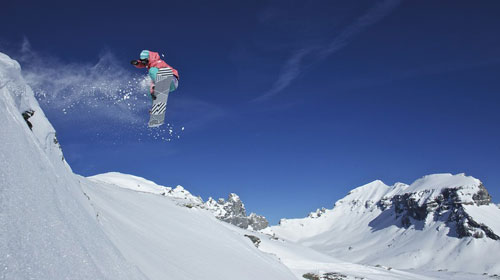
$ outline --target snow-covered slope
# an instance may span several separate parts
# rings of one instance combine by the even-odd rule
[[[239,196],[233,193],[229,194],[227,201],[221,198],[217,201],[210,197],[205,203],[200,196],[194,196],[188,191],[179,185],[174,188],[159,185],[152,181],[136,176],[114,172],[110,172],[89,177],[93,181],[103,183],[107,183],[137,191],[159,194],[175,199],[181,205],[189,207],[195,207],[208,210],[212,212],[214,216],[220,220],[230,223],[244,229],[259,230],[268,227],[268,221],[262,216],[252,213],[247,216],[245,207]]]
[[[157,195],[150,193],[160,189],[143,179],[131,176],[124,180],[116,179],[120,187],[74,175],[65,161],[55,136],[55,131],[44,115],[33,95],[21,76],[19,64],[0,52],[0,119],[2,131],[0,135],[0,217],[0,279],[220,279],[293,279],[293,274],[275,258],[258,250],[249,239],[229,229],[206,210],[185,207],[178,203],[179,197],[197,200],[181,188],[172,189],[170,196]],[[28,110],[34,110],[34,115],[28,119],[32,125],[32,131],[21,114]],[[147,192],[139,192],[133,188],[139,183],[144,188],[149,188]]]
[[[335,207],[331,210],[318,211],[303,219],[282,220],[279,225],[263,231],[309,247],[329,255],[353,262],[369,264],[378,264],[400,268],[414,269],[466,271],[478,273],[500,273],[500,247],[498,221],[500,221],[500,209],[490,202],[490,197],[480,180],[461,174],[436,174],[423,177],[410,185],[398,183],[391,187],[378,180],[352,190],[347,196],[335,203]]]
[[[124,174],[120,180],[115,172],[115,183],[86,184],[84,189],[96,211],[97,218],[106,233],[128,260],[138,265],[145,274],[151,279],[293,279],[293,274],[274,257],[258,250],[248,238],[238,232],[236,226],[226,227],[223,222],[216,219],[211,212],[186,203],[184,198],[168,196],[156,191],[161,186],[149,185],[151,192],[139,192],[130,188],[130,184],[142,182],[140,189],[145,188],[147,180]],[[98,176],[91,179],[95,182]]]
[[[114,172],[110,172],[101,174],[89,177],[93,182],[110,184],[136,191],[164,195],[172,198],[187,205],[199,205],[203,203],[202,199],[193,195],[188,191],[179,185],[175,188],[167,187],[159,185],[152,181],[136,176]]]
[[[19,64],[0,52],[0,121],[1,125],[0,144],[0,279],[145,279],[135,265],[127,261],[107,237],[93,217],[92,210],[85,197],[78,181],[64,161],[55,137],[55,131],[43,114],[29,87],[21,77]],[[29,120],[33,125],[32,132],[22,116],[23,112],[30,109],[34,110],[34,114]]]

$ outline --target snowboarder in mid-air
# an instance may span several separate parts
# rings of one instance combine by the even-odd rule
[[[158,53],[147,50],[143,50],[140,54],[140,59],[132,60],[131,64],[138,68],[147,68],[152,82],[150,91],[153,103],[150,113],[150,120],[148,124],[149,127],[156,127],[164,124],[166,106],[169,92],[176,90],[178,86],[179,76],[178,71],[176,70],[161,59]]]

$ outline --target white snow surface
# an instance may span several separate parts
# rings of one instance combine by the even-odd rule
[[[275,258],[258,250],[251,241],[238,232],[236,227],[228,227],[214,217],[211,212],[196,207],[192,208],[182,206],[177,199],[163,195],[133,190],[127,187],[121,188],[119,184],[86,184],[84,190],[88,194],[98,216],[98,220],[104,230],[112,241],[128,260],[137,265],[151,279],[287,279],[293,279],[293,274]],[[125,182],[129,176],[125,175],[123,179]]]
[[[202,199],[193,195],[188,191],[179,185],[174,188],[159,185],[152,181],[136,176],[121,173],[117,172],[108,172],[110,173],[99,174],[94,176],[88,177],[91,181],[106,183],[137,191],[157,194],[161,194],[167,196],[177,199],[186,203],[191,203],[194,205],[198,205],[203,203]]]
[[[406,184],[400,183],[396,183],[394,186],[390,187],[380,180],[375,180],[375,181],[356,188],[350,191],[347,196],[336,202],[340,204],[346,202],[368,203],[369,204],[377,201],[385,197],[391,197],[397,194],[402,193],[410,187]]]
[[[489,205],[483,205],[479,207],[472,205],[463,205],[467,213],[474,218],[475,221],[486,225],[497,234],[500,233],[500,212],[498,208],[493,203]]]

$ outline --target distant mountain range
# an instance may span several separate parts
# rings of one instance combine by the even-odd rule
[[[174,188],[159,186],[152,182],[135,176],[117,173],[108,173],[91,177],[90,180],[110,183],[138,191],[145,191],[175,198],[180,205],[208,210],[219,219],[244,229],[259,230],[263,233],[277,238],[300,244],[330,256],[354,262],[375,265],[383,265],[409,269],[415,268],[458,271],[463,270],[477,272],[500,270],[496,253],[488,253],[500,248],[500,208],[491,202],[491,197],[481,181],[464,174],[436,174],[425,176],[410,185],[399,183],[389,186],[378,180],[354,189],[345,197],[336,202],[333,209],[321,208],[302,219],[282,219],[279,225],[269,227],[264,217],[253,214],[247,217],[243,203],[236,194],[230,194],[227,200],[209,198],[205,203],[200,197],[196,197],[180,186]]]
[[[491,197],[487,190],[479,180],[463,174],[435,174],[422,177],[410,185],[399,183],[389,187],[381,181],[375,181],[354,189],[345,197],[336,202],[333,210],[319,209],[303,219],[282,219],[279,225],[268,228],[264,232],[304,245],[326,254],[359,263],[390,265],[394,267],[478,271],[500,270],[500,252],[500,211],[497,206],[491,202]]]

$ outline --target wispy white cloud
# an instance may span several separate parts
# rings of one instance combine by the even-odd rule
[[[338,36],[336,36],[326,48],[322,50],[321,57],[324,58],[336,52],[346,46],[350,41],[353,38],[367,27],[376,23],[385,17],[389,14],[400,4],[400,0],[384,0],[373,7],[360,17],[353,23],[345,28]]]
[[[266,100],[282,91],[295,79],[299,76],[303,59],[315,48],[309,47],[307,48],[301,49],[293,53],[293,54],[286,62],[281,71],[277,81],[275,82],[270,90],[252,101],[257,102]]]
[[[88,118],[105,116],[107,121],[123,123],[139,121],[139,111],[146,111],[148,98],[143,95],[148,92],[148,79],[146,75],[135,74],[124,68],[123,64],[109,51],[103,52],[96,63],[65,62],[56,57],[44,54],[39,54],[31,49],[29,42],[25,39],[21,48],[20,62],[23,68],[23,75],[28,84],[33,88],[37,98],[44,108],[51,111],[66,114],[71,118],[71,112],[88,112]]]
[[[313,45],[301,48],[293,52],[291,56],[287,60],[281,70],[278,78],[273,85],[270,90],[253,100],[253,102],[259,102],[267,100],[281,92],[291,84],[294,80],[298,78],[305,64],[305,57],[310,56],[309,64],[322,60],[333,54],[343,48],[358,34],[371,25],[375,24],[393,11],[399,4],[401,0],[384,0],[373,7],[351,24],[346,27],[326,45]]]
[[[170,141],[184,133],[184,126],[187,132],[198,129],[207,123],[225,115],[226,111],[218,105],[192,97],[186,96],[181,83],[179,89],[170,96],[166,125],[153,129],[147,128],[148,111],[151,105],[149,94],[150,79],[146,71],[135,69],[126,60],[118,58],[109,50],[102,52],[96,62],[67,62],[56,56],[38,52],[32,49],[28,40],[24,39],[15,56],[22,66],[22,73],[26,81],[33,89],[40,104],[49,117],[53,117],[52,122],[63,128],[69,128],[79,133],[94,135],[104,141],[103,137],[109,137],[114,142],[119,142],[123,130],[134,131],[140,141],[149,139]]]

